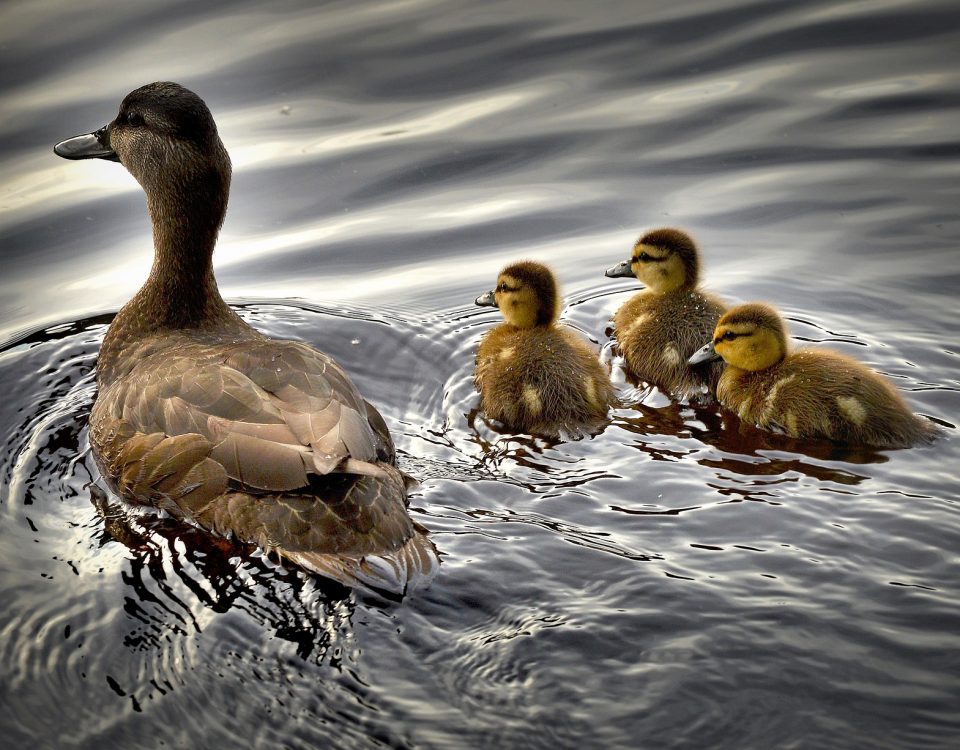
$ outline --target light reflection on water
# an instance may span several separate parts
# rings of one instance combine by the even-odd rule
[[[9,743],[26,746],[165,746],[628,747],[950,747],[958,731],[958,500],[957,257],[958,12],[950,2],[744,4],[736,2],[564,3],[368,2],[331,4],[126,6],[7,3],[1,11],[0,378],[0,562],[0,695],[8,709],[0,726]],[[394,607],[293,572],[160,518],[131,514],[99,494],[85,431],[96,351],[110,317],[138,286],[149,268],[149,230],[140,188],[117,164],[57,161],[51,144],[109,121],[126,91],[155,78],[179,80],[209,101],[235,166],[231,205],[215,259],[221,288],[249,321],[272,335],[310,340],[340,360],[386,417],[406,469],[422,481],[410,507],[444,552],[442,574],[424,594]],[[795,340],[844,350],[891,377],[918,411],[947,425],[939,443],[907,451],[857,450],[764,434],[710,407],[676,404],[655,393],[632,392],[600,435],[559,443],[504,433],[478,415],[471,370],[476,342],[499,317],[472,304],[505,263],[525,256],[552,264],[565,290],[564,321],[602,345],[607,321],[636,285],[602,277],[644,228],[664,223],[686,227],[702,242],[707,286],[731,301],[766,299],[782,307]]]

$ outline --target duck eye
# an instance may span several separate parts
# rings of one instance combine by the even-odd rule
[[[634,258],[634,262],[646,262],[650,260],[651,256],[645,252],[643,252]]]
[[[728,341],[732,340],[737,337],[737,334],[732,331],[728,331],[723,334],[722,339]]]
[[[131,111],[126,114],[125,120],[127,125],[134,127],[138,127],[144,124],[144,120],[141,114],[135,111]]]

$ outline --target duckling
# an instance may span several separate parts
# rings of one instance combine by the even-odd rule
[[[721,317],[710,341],[690,359],[691,365],[722,357],[726,364],[716,389],[720,404],[737,414],[743,421],[796,437],[820,437],[843,443],[885,448],[905,447],[933,439],[938,432],[934,424],[912,413],[895,388],[883,377],[849,357],[827,349],[804,349],[790,351],[786,329],[778,312],[766,304],[752,303],[733,308]]]
[[[54,153],[68,159],[97,158],[120,162],[143,187],[153,228],[154,262],[145,284],[115,317],[104,339],[97,362],[97,393],[90,417],[90,442],[96,460],[110,488],[131,503],[156,507],[214,533],[257,545],[306,569],[351,585],[399,595],[429,580],[440,563],[434,545],[406,510],[408,478],[396,467],[394,445],[382,416],[361,395],[342,367],[329,356],[302,342],[270,339],[243,321],[222,299],[214,277],[212,255],[227,206],[232,166],[209,109],[199,96],[174,82],[155,82],[125,96],[115,119],[98,131],[59,142]]]
[[[484,335],[479,345],[476,359],[475,382],[481,397],[481,409],[513,431],[553,436],[565,433],[576,435],[599,428],[615,399],[613,387],[591,346],[571,330],[557,325],[560,297],[555,278],[549,268],[537,262],[521,261],[507,266],[500,272],[495,289],[480,296],[475,301],[477,305],[498,307],[507,321]]]
[[[623,304],[614,315],[614,335],[624,357],[628,378],[638,382],[646,382],[678,398],[700,397],[706,388],[712,392],[722,369],[721,364],[692,368],[686,362],[712,331],[726,307],[721,300],[699,289],[699,254],[696,244],[687,234],[677,229],[664,228],[647,232],[634,245],[631,258],[607,270],[605,275],[612,278],[635,277],[648,287]]]

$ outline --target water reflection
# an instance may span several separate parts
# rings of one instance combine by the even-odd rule
[[[104,521],[100,545],[118,541],[130,551],[129,570],[123,573],[123,580],[135,596],[127,599],[126,608],[137,626],[124,640],[124,645],[136,651],[146,647],[162,650],[170,631],[184,635],[204,629],[194,611],[198,606],[219,614],[236,607],[281,639],[294,643],[298,657],[320,663],[341,648],[342,633],[337,638],[338,631],[349,630],[354,605],[348,589],[331,580],[305,576],[297,570],[285,569],[251,547],[224,540],[173,519],[148,514],[135,516],[97,487],[91,487],[91,501]],[[182,597],[184,592],[191,597],[186,602]]]

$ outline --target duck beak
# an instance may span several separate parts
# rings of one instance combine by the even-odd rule
[[[492,291],[488,291],[476,298],[475,303],[477,306],[494,307],[498,307],[495,297],[495,293]]]
[[[720,355],[717,353],[713,341],[709,342],[692,355],[688,360],[688,365],[695,365],[715,360],[720,358]]]
[[[606,270],[605,275],[606,277],[613,278],[634,277],[634,274],[631,268],[631,260],[626,260]]]
[[[73,160],[99,158],[116,162],[120,162],[119,157],[110,145],[110,139],[109,126],[105,126],[93,133],[76,136],[63,141],[55,145],[54,152],[60,157]]]

